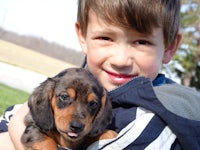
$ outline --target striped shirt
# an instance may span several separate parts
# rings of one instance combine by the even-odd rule
[[[108,93],[112,101],[113,105],[113,122],[109,128],[118,132],[119,134],[115,139],[98,141],[92,145],[87,149],[92,150],[100,149],[104,150],[119,150],[123,149],[128,150],[144,150],[178,150],[182,149],[187,150],[200,150],[200,121],[191,120],[177,115],[170,111],[166,109],[157,97],[155,93],[151,81],[145,78],[141,77],[135,79],[119,88]],[[199,108],[200,104],[200,99],[197,99],[199,106],[194,106]],[[168,93],[169,97],[170,99],[170,93]],[[171,88],[174,86],[172,84]]]
[[[126,84],[116,89],[109,92],[109,96],[112,101],[113,109],[113,120],[111,124],[107,129],[115,130],[118,134],[117,138],[111,139],[98,141],[92,144],[87,150],[123,150],[121,149],[130,150],[134,150],[132,149],[141,150],[181,150],[179,149],[188,150],[200,150],[200,121],[188,119],[178,114],[173,113],[173,110],[169,111],[161,102],[155,93],[152,83],[149,79],[143,77],[139,77],[134,79]],[[162,77],[164,76],[159,76],[159,79],[155,82],[153,82],[154,86],[162,84],[168,84],[169,81]],[[9,120],[8,110],[4,116]],[[174,109],[183,107],[178,105],[173,107]],[[199,105],[193,106],[199,109],[200,104],[199,100],[198,103]],[[166,93],[168,94],[170,100],[170,93]],[[0,122],[0,128],[3,126]],[[173,89],[173,83],[171,87]],[[195,111],[196,115],[198,111]],[[5,122],[5,119],[1,120]]]

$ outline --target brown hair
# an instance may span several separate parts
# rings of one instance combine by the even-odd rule
[[[169,45],[175,38],[178,32],[180,24],[180,0],[78,0],[78,11],[77,20],[79,23],[83,34],[85,37],[87,30],[87,26],[89,17],[89,12],[90,10],[94,11],[96,15],[110,24],[117,25],[127,28],[132,29],[145,34],[150,34],[155,27],[160,27],[163,29],[164,39],[165,46]]]

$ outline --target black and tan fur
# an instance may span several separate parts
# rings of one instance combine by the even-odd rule
[[[23,135],[22,134],[21,140],[26,149],[43,150],[56,150],[58,145],[72,149],[83,149],[86,147],[85,143],[88,143],[87,139],[91,139],[97,136],[102,133],[110,122],[112,117],[111,112],[111,103],[107,97],[106,91],[95,78],[91,73],[84,69],[78,68],[70,68],[72,69],[67,69],[52,78],[49,78],[45,81],[38,87],[34,91],[30,97],[28,103],[30,109],[30,113],[26,116],[25,121],[26,128]],[[105,138],[108,136],[104,133],[103,137]]]

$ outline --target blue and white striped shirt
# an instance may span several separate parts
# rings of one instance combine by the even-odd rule
[[[156,80],[152,83],[149,79],[142,77],[138,77],[116,89],[108,93],[113,105],[113,120],[111,124],[107,129],[115,130],[118,134],[117,138],[111,139],[98,141],[92,144],[87,150],[123,150],[121,149],[130,150],[134,150],[132,149],[141,150],[181,150],[179,149],[188,150],[200,150],[200,121],[185,118],[170,111],[164,106],[158,98],[154,91],[153,86],[171,83],[172,84],[171,88],[173,88],[173,82],[162,75],[159,75]],[[4,116],[1,120],[0,127],[0,131],[6,131],[7,124],[10,117],[13,113],[11,110],[7,110]],[[200,94],[199,97],[196,107],[194,104],[194,107],[200,108]],[[182,106],[175,105],[174,108],[181,108]],[[16,106],[12,107],[15,111]],[[166,93],[169,95],[170,99],[170,93]],[[194,112],[198,115],[196,111]]]
[[[114,139],[105,140],[99,141],[95,143],[88,148],[90,150],[102,149],[103,150],[123,150],[121,149],[130,150],[134,150],[132,149],[141,150],[178,150],[182,149],[187,150],[200,150],[200,121],[196,121],[184,118],[173,113],[166,109],[157,97],[154,91],[152,84],[150,80],[142,77],[135,79],[124,85],[108,93],[112,101],[113,107],[113,122],[109,128],[118,132],[118,136]],[[196,99],[199,101],[199,106],[195,106],[200,107],[200,99]],[[166,84],[172,81],[167,80]],[[161,78],[164,79],[162,75]],[[173,84],[171,87],[173,88]]]

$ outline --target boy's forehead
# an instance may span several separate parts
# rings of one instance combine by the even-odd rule
[[[127,14],[126,11],[121,12],[118,7],[113,7],[113,10],[104,9],[104,11],[100,11],[100,12],[91,8],[89,10],[87,15],[88,17],[87,24],[93,22],[94,20],[100,24],[105,28],[111,25],[123,28],[129,30],[135,30],[141,33],[147,34],[151,34],[153,27],[158,27],[157,23],[158,22],[154,20],[154,22],[150,21],[145,19],[142,14],[137,14],[137,18],[136,15],[133,15],[134,11],[136,10],[129,10],[132,14]],[[117,13],[119,11],[122,13]],[[121,9],[123,9],[122,7]],[[140,20],[137,20],[138,19]]]
[[[99,18],[110,24],[120,26],[124,28],[128,28],[132,30],[135,30],[141,33],[146,34],[151,34],[154,28],[162,28],[166,45],[170,44],[175,38],[179,29],[180,21],[180,0],[151,0],[153,1],[145,0],[79,0],[78,15],[78,21],[80,24],[84,36],[87,31],[87,27],[89,19],[88,17],[89,11],[93,10],[97,14]]]
[[[114,27],[122,28],[124,27],[119,24],[120,23],[115,23],[115,21],[113,20],[109,20],[103,17],[95,12],[91,9],[88,13],[88,24],[97,24],[99,25],[98,28],[97,28],[100,33],[102,30],[115,31],[115,28]],[[98,26],[92,26],[94,27],[90,30],[94,29],[96,29],[94,28]],[[112,25],[112,29],[111,27]]]
[[[146,38],[147,36],[153,38],[154,38],[161,35],[162,37],[163,35],[162,28],[158,27],[152,28],[152,32],[148,34],[142,33],[137,31],[137,30],[129,28],[124,28],[115,24],[110,23],[106,21],[95,13],[96,12],[90,11],[88,17],[89,17],[88,26],[87,32],[90,34],[95,35],[99,34],[108,35],[112,35],[121,34],[121,35],[125,34],[125,36],[137,36],[141,38],[143,37]]]
[[[110,28],[108,26],[112,25],[104,19],[99,15],[92,10],[91,9],[88,13],[88,24],[97,24],[101,25],[102,28]]]

